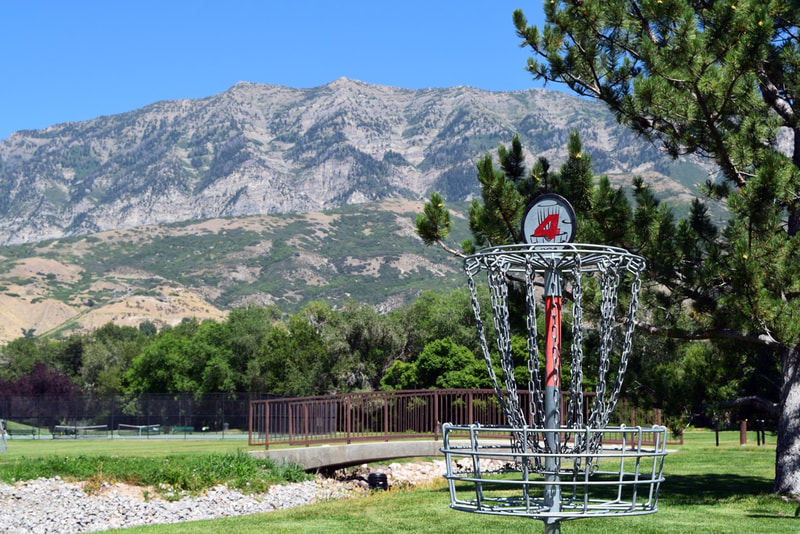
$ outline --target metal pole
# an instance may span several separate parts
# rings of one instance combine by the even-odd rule
[[[554,270],[547,270],[545,277],[545,287],[544,291],[545,301],[545,396],[544,401],[546,434],[546,451],[551,454],[557,454],[560,449],[560,435],[555,431],[560,425],[561,329],[561,312],[562,302],[560,273]],[[555,484],[545,484],[544,495],[545,504],[553,514],[560,512],[561,496],[559,481],[559,458],[555,456],[547,456],[545,462],[545,482],[555,482]],[[560,534],[560,519],[546,519],[545,524],[545,534]]]

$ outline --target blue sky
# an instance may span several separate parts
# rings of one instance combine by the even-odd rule
[[[316,87],[344,76],[374,84],[411,88],[444,87],[467,85],[489,90],[520,90],[539,86],[523,68],[529,53],[520,47],[512,22],[512,10],[522,7],[530,22],[542,23],[541,0],[444,0],[356,1],[280,0],[207,2],[202,0],[11,1],[0,6],[0,140],[21,129],[36,129],[67,121],[78,121],[132,110],[160,100],[206,97],[223,91],[240,81],[285,85],[291,87]]]

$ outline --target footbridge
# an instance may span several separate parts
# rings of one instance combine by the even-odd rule
[[[446,421],[460,426],[478,423],[485,425],[503,425],[505,419],[493,390],[441,389],[369,392],[310,397],[258,400],[250,402],[249,425],[249,445],[265,448],[252,454],[301,465],[308,471],[401,458],[441,456],[441,424]],[[609,425],[650,426],[661,423],[661,411],[637,409],[621,399]],[[583,405],[588,411],[595,393],[585,393]],[[528,406],[527,392],[519,392],[521,406]],[[565,394],[561,413],[566,413],[567,398]]]
[[[299,464],[305,471],[315,471],[323,469],[336,469],[349,466],[405,458],[443,456],[439,449],[443,445],[441,440],[431,441],[397,441],[328,445],[267,450],[251,452],[255,456],[271,458],[279,463]]]

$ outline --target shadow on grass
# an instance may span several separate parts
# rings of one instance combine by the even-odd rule
[[[741,498],[771,493],[773,481],[760,477],[731,474],[707,474],[705,475],[668,475],[665,482],[661,486],[659,494],[661,500],[678,505],[706,505],[713,504],[721,500]]]
[[[659,490],[659,502],[667,505],[684,506],[698,505],[705,506],[714,505],[722,501],[730,501],[743,500],[761,496],[770,496],[772,489],[772,481],[768,478],[733,474],[702,474],[698,475],[668,475]],[[592,488],[590,497],[594,499],[615,499],[617,488],[614,484],[607,486],[596,486]],[[484,482],[483,486],[485,490],[500,489],[505,489],[509,487]],[[461,489],[469,491],[473,489],[471,484],[460,485]],[[753,510],[754,514],[763,513],[769,515],[769,511]],[[650,489],[648,485],[641,485],[639,491]],[[444,493],[449,492],[447,487],[437,490]],[[569,494],[569,486],[565,486],[564,492]]]

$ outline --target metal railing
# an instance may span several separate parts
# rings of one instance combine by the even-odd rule
[[[361,441],[383,441],[420,438],[440,438],[440,424],[447,422],[457,425],[479,423],[483,425],[504,425],[505,418],[492,390],[447,389],[368,392],[297,398],[287,398],[251,401],[249,416],[249,445],[267,447],[280,444],[308,446],[312,444],[333,443],[349,443]],[[649,426],[662,424],[661,409],[644,410],[620,400],[610,421],[609,425]],[[589,410],[594,392],[584,394],[583,410]],[[528,403],[527,392],[520,392],[520,404],[524,406]],[[566,393],[562,399],[562,414],[566,412]]]

